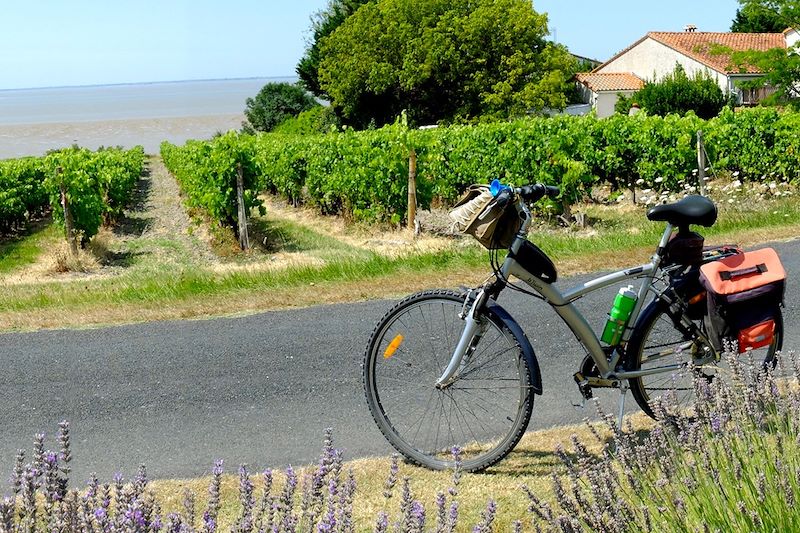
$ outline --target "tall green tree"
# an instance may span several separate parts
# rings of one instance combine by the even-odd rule
[[[743,11],[747,11],[755,13],[762,12],[770,13],[770,17],[774,17],[783,27],[780,31],[789,27],[796,28],[800,28],[800,0],[739,0]]]
[[[321,58],[320,45],[321,41],[335,30],[362,5],[373,0],[330,0],[327,8],[315,14],[312,20],[311,32],[312,36],[308,47],[296,67],[296,71],[304,87],[313,94],[319,97],[327,97],[319,85],[319,66]]]
[[[244,113],[247,120],[243,124],[243,130],[250,133],[257,131],[266,132],[271,131],[277,126],[286,120],[297,116],[302,112],[319,105],[314,98],[298,85],[283,82],[279,83],[270,82],[266,84],[254,98],[247,98]]]
[[[786,29],[786,24],[777,13],[761,6],[754,6],[745,8],[737,9],[735,17],[731,25],[731,32],[740,33],[778,33]]]
[[[777,92],[771,97],[765,100],[765,104],[787,104],[800,108],[800,42],[792,47],[761,51],[734,52],[731,56],[732,63],[742,66],[747,65],[755,66],[764,73],[763,77],[756,81],[743,84],[744,88],[750,88],[770,86],[776,88]],[[794,28],[800,30],[800,0],[739,0],[743,11],[756,12],[760,10],[768,12],[785,28]]]
[[[345,121],[357,127],[389,123],[405,109],[412,125],[455,120],[473,120],[480,117],[503,118],[520,115],[545,108],[562,108],[566,105],[570,74],[574,69],[575,60],[564,47],[548,42],[547,17],[534,11],[529,0],[473,0],[469,2],[453,2],[449,0],[378,0],[363,5],[327,37],[321,40],[319,76],[320,86]]]

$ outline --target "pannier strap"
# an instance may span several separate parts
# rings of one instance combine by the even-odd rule
[[[719,274],[721,279],[725,281],[729,281],[736,278],[755,273],[762,274],[768,271],[766,264],[762,263],[748,268],[732,271],[720,271]]]

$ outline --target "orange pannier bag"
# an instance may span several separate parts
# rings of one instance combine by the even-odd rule
[[[771,247],[728,257],[702,265],[700,269],[700,280],[708,294],[708,328],[712,342],[717,350],[722,349],[725,340],[736,341],[740,352],[770,345],[773,341],[784,293],[786,274],[778,255]]]

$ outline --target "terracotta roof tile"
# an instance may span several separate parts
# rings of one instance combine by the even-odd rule
[[[731,65],[729,53],[719,53],[719,48],[727,48],[733,51],[742,51],[751,50],[764,51],[775,48],[786,48],[786,42],[784,33],[728,33],[706,32],[649,32],[647,36],[688,56],[722,73],[739,73],[741,70]],[[757,73],[761,71],[751,66],[745,66],[744,71],[750,73]]]
[[[644,87],[644,81],[633,74],[628,72],[622,73],[580,73],[576,74],[576,79],[585,85],[594,92],[607,91],[638,90]]]

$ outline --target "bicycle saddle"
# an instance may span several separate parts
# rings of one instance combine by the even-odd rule
[[[651,208],[647,213],[647,218],[652,221],[661,221],[666,222],[674,226],[685,227],[691,224],[696,224],[708,227],[712,226],[716,220],[717,216],[717,211],[716,207],[712,201],[705,197],[697,195],[690,195],[675,203],[660,205]]]

